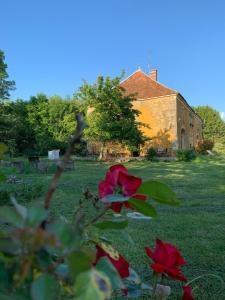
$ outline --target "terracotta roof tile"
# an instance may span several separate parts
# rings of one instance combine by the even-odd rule
[[[121,82],[121,86],[125,89],[127,95],[128,94],[133,94],[137,93],[137,98],[139,99],[143,99],[161,96],[169,95],[173,94],[177,94],[177,91],[170,89],[163,85],[152,79],[141,70],[138,70],[130,76],[128,78]]]

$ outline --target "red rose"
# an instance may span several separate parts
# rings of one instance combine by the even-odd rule
[[[193,296],[192,295],[192,288],[189,286],[183,286],[184,292],[182,299],[183,300],[195,300]]]
[[[176,280],[187,281],[187,280],[183,275],[180,269],[181,266],[185,265],[185,261],[176,247],[168,243],[165,243],[160,240],[156,239],[156,247],[153,253],[150,248],[146,247],[145,248],[147,254],[154,262],[151,266],[152,269],[157,273],[165,273]]]
[[[101,247],[98,245],[96,245],[97,252],[96,255],[96,260],[94,264],[95,265],[96,265],[100,258],[105,256],[107,257],[118,272],[121,278],[125,278],[129,276],[129,264],[122,255],[121,255],[113,248],[108,244],[103,243],[102,242]]]
[[[139,178],[128,174],[128,170],[122,165],[115,165],[111,167],[110,168],[110,169],[106,174],[105,180],[99,183],[99,194],[100,198],[103,198],[115,193],[119,193],[126,197],[132,197],[143,201],[146,200],[146,196],[142,195],[136,194],[136,192],[141,185],[143,181]],[[123,205],[128,208],[132,208],[128,202],[115,202],[110,205],[111,209],[118,213],[120,212],[123,206]]]

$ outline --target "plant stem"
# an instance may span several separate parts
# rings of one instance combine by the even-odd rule
[[[86,228],[95,223],[106,213],[109,208],[107,205],[100,213],[99,215],[98,215],[87,224],[85,225],[85,229]]]
[[[153,278],[153,289],[152,296],[155,297],[155,293],[156,293],[157,286],[159,275],[156,273],[154,273]]]
[[[56,189],[59,180],[64,171],[65,167],[68,162],[73,151],[74,147],[75,144],[80,141],[83,131],[87,126],[85,122],[83,120],[83,114],[81,113],[76,114],[77,126],[74,134],[70,142],[65,154],[61,165],[57,167],[57,169],[55,173],[49,186],[49,188],[45,196],[44,203],[45,210],[46,209],[48,209],[50,204],[51,199]]]

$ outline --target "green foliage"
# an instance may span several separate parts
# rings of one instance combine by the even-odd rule
[[[111,291],[111,284],[108,278],[102,273],[93,269],[89,271],[82,273],[78,276],[77,281],[75,287],[75,299],[78,300],[94,300],[92,299],[101,300],[110,299]]]
[[[5,58],[4,53],[1,49],[0,51],[0,102],[9,98],[10,94],[10,91],[15,89],[15,82],[13,81],[8,80],[7,65],[5,62]]]
[[[147,160],[151,161],[155,161],[155,160],[157,156],[157,152],[155,148],[151,147],[147,150],[147,155],[146,156]]]
[[[127,227],[128,225],[128,221],[126,220],[104,220],[104,221],[96,223],[94,226],[102,230],[111,229],[123,229]]]
[[[177,150],[176,153],[176,157],[178,161],[181,161],[188,162],[196,158],[196,152],[194,150],[190,149],[191,150]]]
[[[55,300],[59,299],[59,285],[56,279],[52,276],[48,274],[43,274],[34,281],[31,286],[31,291],[32,299],[35,300]]]
[[[2,183],[0,186],[0,206],[2,205],[9,204],[10,200],[10,197],[13,196],[17,198],[21,203],[29,203],[30,201],[39,197],[43,194],[44,188],[43,184],[39,182],[31,183],[25,183],[21,182],[23,183]],[[3,177],[4,181],[6,180],[6,176],[4,174]]]
[[[214,142],[211,140],[202,140],[198,141],[195,149],[197,153],[203,154],[207,154],[207,150],[208,150],[212,151],[214,146]]]
[[[153,206],[146,202],[138,200],[134,198],[130,198],[128,201],[129,205],[130,203],[134,209],[146,216],[155,217],[156,217],[157,214],[156,211]]]
[[[134,95],[125,95],[120,85],[121,76],[113,79],[109,77],[104,78],[100,75],[96,82],[92,86],[85,82],[74,96],[79,102],[83,102],[86,107],[87,115],[87,120],[90,127],[85,131],[85,135],[91,140],[101,141],[103,144],[109,141],[119,142],[120,143],[128,146],[133,150],[138,149],[139,145],[143,143],[145,139],[139,128],[141,124],[136,121],[136,117],[141,113],[137,110],[133,109],[132,102],[135,100]]]
[[[5,153],[7,152],[8,148],[4,143],[0,143],[0,160],[3,159]]]
[[[219,112],[212,108],[213,107],[205,106],[199,106],[194,108],[194,109],[199,115],[202,118],[203,122],[203,138],[211,140],[215,142],[225,142],[225,123],[221,118]]]
[[[4,157],[5,152],[9,149],[8,148],[4,143],[0,143],[0,159],[1,161]],[[6,177],[4,173],[2,172],[0,172],[0,183],[6,181]]]
[[[0,110],[2,118],[2,123],[0,118],[0,142],[4,142],[8,146],[10,155],[12,156],[24,154],[29,155],[33,153],[41,155],[45,154],[46,156],[48,150],[55,149],[59,149],[64,152],[66,145],[74,130],[76,124],[75,117],[75,113],[78,109],[75,100],[66,99],[56,96],[48,98],[45,94],[39,94],[36,96],[31,97],[30,101],[24,101],[20,99],[16,101],[10,101],[0,104]]]
[[[117,270],[112,265],[107,257],[102,257],[98,262],[96,266],[96,269],[101,272],[103,273],[109,278],[112,285],[112,287],[114,290],[123,289],[125,288],[125,286],[119,275]]]
[[[75,145],[74,150],[74,154],[78,156],[84,157],[87,156],[87,144],[85,142],[81,142],[81,143]]]
[[[180,203],[176,195],[168,186],[161,182],[151,180],[143,183],[139,188],[137,192],[141,194],[147,195],[149,197],[157,202],[164,204],[173,206],[175,205],[179,205]]]
[[[223,154],[224,156],[225,152],[225,144],[223,143],[215,143],[213,150],[214,151],[219,154]]]

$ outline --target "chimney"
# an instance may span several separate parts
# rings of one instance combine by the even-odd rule
[[[153,69],[155,70],[151,70],[150,73],[150,78],[155,81],[157,81],[157,69]]]

